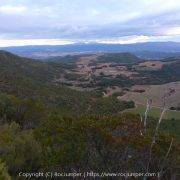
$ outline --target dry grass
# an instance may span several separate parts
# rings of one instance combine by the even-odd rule
[[[166,106],[169,107],[173,106],[177,106],[178,103],[180,103],[180,82],[173,82],[171,83],[170,83],[162,85],[145,85],[137,86],[137,85],[132,87],[131,91],[126,92],[126,94],[120,97],[119,98],[119,99],[124,100],[132,100],[137,104],[145,105],[148,98],[151,98],[152,100],[152,105],[156,107],[163,107],[163,100],[165,97],[166,101]],[[140,90],[144,89],[146,91],[142,93],[134,92],[135,89],[139,89]]]
[[[135,66],[134,65],[135,69],[140,70],[158,70],[162,68],[164,66],[162,65],[173,63],[171,62],[154,61],[147,61],[145,62],[139,63],[139,64]]]

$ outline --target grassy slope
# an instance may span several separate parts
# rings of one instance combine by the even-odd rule
[[[167,133],[172,134],[177,137],[180,138],[180,112],[167,110],[165,114],[162,122],[160,128],[166,132]],[[126,112],[130,112],[134,114],[144,114],[145,110],[146,107],[141,105],[140,105],[135,108],[127,110],[124,111]],[[162,110],[158,108],[152,108],[150,112],[149,111],[149,116],[155,118],[157,122],[157,120],[160,116]]]
[[[134,92],[128,92],[126,93],[128,94],[123,97],[128,100],[132,100],[137,103],[135,104],[140,104],[145,105],[148,98],[152,99],[153,106],[162,107],[163,105],[163,101],[164,95],[166,98],[166,105],[169,107],[173,106],[177,106],[180,102],[180,82],[171,82],[173,83],[169,83],[160,85],[153,85],[143,86],[142,84],[141,88],[146,90],[146,91],[142,93]],[[176,91],[168,95],[171,89],[173,89]],[[138,87],[137,88],[138,90]]]
[[[164,119],[174,119],[172,118],[180,120],[180,112],[176,111],[173,111],[167,110],[164,116]],[[126,112],[130,112],[140,114],[144,114],[145,110],[146,107],[142,105],[138,105],[136,108],[125,110]],[[160,117],[161,111],[163,111],[159,108],[157,108],[153,107],[148,115],[153,117],[156,118]]]

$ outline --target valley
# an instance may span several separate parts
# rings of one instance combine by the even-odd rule
[[[152,105],[156,108],[163,108],[165,102],[166,109],[170,109],[174,107],[179,107],[180,103],[180,84],[178,80],[180,80],[179,76],[176,76],[178,82],[173,82],[173,78],[169,79],[169,73],[173,77],[175,73],[179,73],[177,68],[179,67],[179,59],[174,60],[170,61],[164,60],[161,61],[145,60],[134,57],[130,54],[127,53],[115,54],[117,59],[115,61],[112,57],[112,54],[105,54],[101,53],[97,54],[79,57],[79,59],[73,62],[74,66],[73,69],[65,70],[65,74],[61,75],[64,76],[55,82],[68,85],[70,88],[75,89],[82,91],[97,91],[101,93],[104,97],[115,96],[120,100],[127,101],[134,101],[136,105],[142,105],[146,106],[147,99],[152,99]],[[126,60],[128,55],[130,61],[124,64],[123,56]],[[165,69],[170,68],[176,66],[177,67],[169,71]],[[107,62],[104,58],[102,62],[102,57],[106,56]],[[117,60],[119,55],[119,61]],[[155,73],[158,76],[154,76]]]

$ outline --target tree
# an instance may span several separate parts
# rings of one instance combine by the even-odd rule
[[[0,179],[4,180],[2,179],[7,180],[11,180],[11,178],[7,170],[7,168],[4,163],[0,160]]]
[[[28,130],[24,131],[21,130],[19,125],[13,122],[9,125],[5,124],[7,125],[0,126],[0,141],[1,147],[0,145],[1,158],[5,163],[6,161],[7,168],[10,174],[15,175],[20,171],[36,171],[40,167],[41,161],[41,148],[38,142],[34,139],[32,130],[26,131]]]

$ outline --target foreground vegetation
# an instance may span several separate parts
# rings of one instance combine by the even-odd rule
[[[44,172],[48,171],[67,172],[87,172],[91,171],[96,172],[116,172],[120,171],[125,172],[147,172],[147,165],[149,161],[149,152],[154,131],[154,124],[150,123],[148,127],[148,132],[142,135],[141,130],[143,133],[143,125],[138,116],[129,114],[109,116],[93,116],[69,117],[56,113],[47,113],[47,109],[39,106],[39,110],[29,107],[25,110],[24,107],[6,107],[1,115],[0,138],[1,166],[5,167],[0,170],[0,173],[1,178],[9,177],[16,178],[19,172]],[[157,173],[161,171],[163,161],[168,150],[171,140],[171,136],[163,133],[158,133],[158,137],[155,146],[153,147],[152,156],[148,172],[153,172]],[[179,141],[175,139],[172,146],[171,151],[167,158],[163,167],[163,173],[165,169],[163,176],[164,179],[169,179],[172,175],[176,174],[175,168],[179,164],[179,160],[177,157],[179,150]]]

